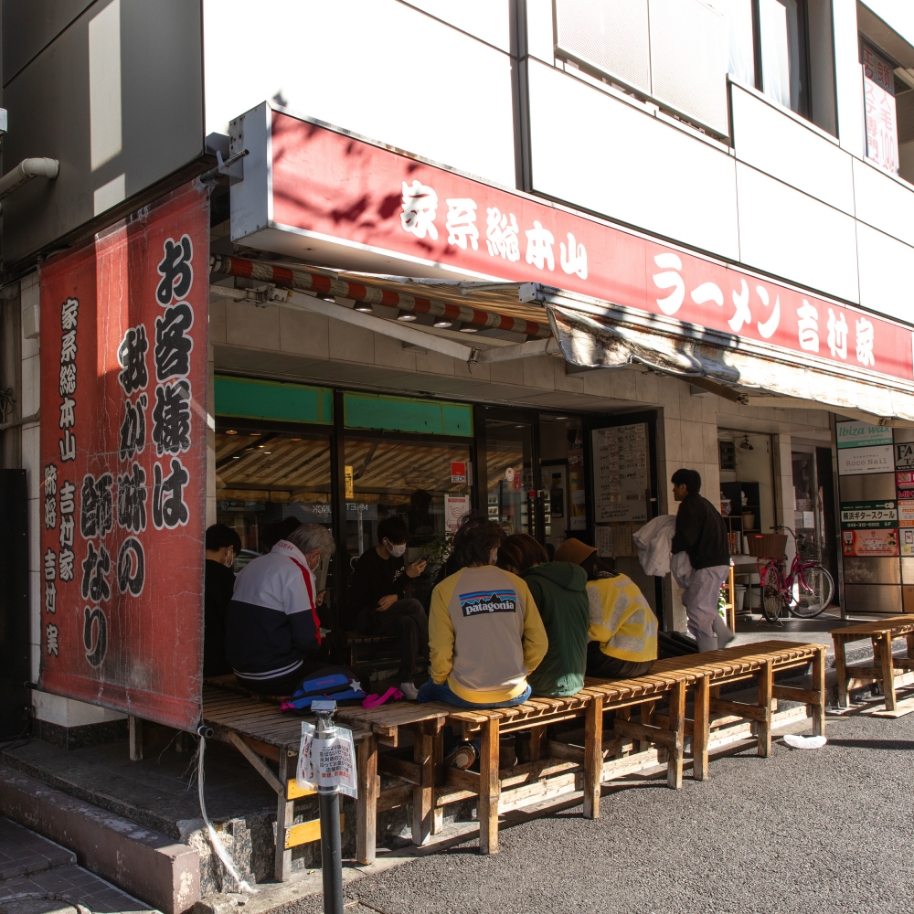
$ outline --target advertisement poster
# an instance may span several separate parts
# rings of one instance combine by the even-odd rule
[[[877,445],[892,445],[893,435],[891,428],[871,424],[859,421],[836,422],[836,439],[838,449],[865,447]]]
[[[199,723],[201,700],[207,400],[209,209],[206,193],[191,183],[86,244],[49,260],[40,268],[41,362],[41,689],[188,731]]]
[[[903,528],[908,527],[914,527],[914,499],[910,499],[905,501],[899,501],[898,506],[898,512],[899,526]]]
[[[898,513],[896,501],[869,501],[867,502],[841,502],[840,517],[840,524],[843,529],[890,529],[898,526]]]
[[[914,556],[914,528],[904,528],[899,531],[901,539],[900,546],[901,556],[906,557]]]
[[[648,436],[646,423],[592,430],[593,475],[595,523],[626,521],[643,522],[648,518],[646,494],[649,487],[648,464]]]
[[[570,499],[569,521],[568,530],[584,530],[587,526],[586,495],[584,470],[579,467],[569,469],[568,476],[568,484]]]
[[[445,495],[445,522],[446,530],[451,533],[455,533],[458,529],[462,519],[470,510],[470,499],[469,495]]]
[[[863,530],[842,530],[843,555],[847,557],[894,557],[899,555],[898,529],[865,529]]]
[[[914,443],[902,443],[895,445],[895,468],[898,470],[914,470]]]

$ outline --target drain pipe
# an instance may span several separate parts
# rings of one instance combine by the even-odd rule
[[[59,173],[59,163],[56,159],[40,157],[26,159],[0,179],[0,201],[33,178],[42,177],[52,180],[57,178]],[[2,212],[2,204],[0,204],[0,212]]]

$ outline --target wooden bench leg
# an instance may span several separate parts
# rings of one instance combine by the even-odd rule
[[[603,756],[603,697],[599,694],[587,705],[585,723],[584,785],[583,810],[585,818],[594,819],[599,818],[600,808]]]
[[[668,767],[667,778],[668,786],[674,789],[681,789],[683,780],[684,729],[686,696],[687,687],[685,681],[679,681],[674,684],[670,694],[670,704],[669,729],[674,737],[674,743],[672,748],[668,750]]]
[[[643,726],[650,726],[652,723],[656,702],[652,701],[644,703],[640,707],[640,718]],[[648,741],[642,740],[636,742],[636,749],[640,752],[649,751],[652,744]]]
[[[434,736],[434,752],[433,773],[435,788],[439,787],[443,782],[444,737],[443,731]],[[444,827],[444,807],[438,807],[433,801],[431,829],[433,835],[442,834]]]
[[[357,746],[358,786],[357,813],[357,841],[356,858],[358,863],[366,865],[375,862],[377,839],[377,807],[380,790],[380,781],[377,770],[378,766],[377,738],[372,735],[359,742]]]
[[[826,674],[826,650],[823,646],[816,654],[812,663],[812,690],[819,694],[819,703],[812,706],[813,732],[815,736],[824,736],[825,732]]]
[[[697,780],[708,780],[709,773],[708,750],[710,738],[710,676],[703,676],[697,681],[694,697],[694,714],[692,744],[693,766],[693,778]]]
[[[143,720],[132,715],[128,715],[129,749],[129,757],[131,761],[138,761],[143,759]]]
[[[276,881],[283,882],[288,881],[291,877],[292,850],[285,848],[287,832],[294,820],[294,800],[290,801],[286,800],[286,791],[278,792],[277,803],[276,842],[274,874]],[[290,756],[289,752],[286,747],[281,747],[279,755],[279,783],[285,786],[294,772],[295,764],[295,756]]]
[[[532,763],[541,759],[542,747],[542,743],[546,730],[545,726],[539,726],[530,728],[530,759]]]
[[[882,687],[884,692],[886,709],[890,711],[896,710],[896,696],[894,682],[894,668],[892,650],[892,632],[885,632],[878,636],[879,646],[879,666],[881,670]],[[876,645],[874,637],[874,655]]]
[[[835,665],[838,693],[838,708],[849,708],[848,681],[846,662],[846,644],[844,638],[838,637],[833,639],[835,650]]]
[[[414,746],[414,760],[420,767],[420,785],[413,788],[412,828],[412,840],[414,845],[420,846],[426,843],[431,834],[434,815],[435,737],[423,729],[417,730]]]
[[[764,660],[759,670],[758,677],[758,705],[762,713],[761,718],[757,723],[758,753],[760,757],[766,758],[770,756],[771,750],[771,728],[772,714],[771,710],[773,682],[773,662]]]
[[[479,814],[480,828],[480,852],[485,855],[498,853],[498,812],[500,788],[499,771],[499,718],[492,716],[483,727],[481,741]]]

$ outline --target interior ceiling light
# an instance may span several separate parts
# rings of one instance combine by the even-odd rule
[[[241,459],[241,455],[235,454],[237,455],[233,455],[232,459]]]
[[[416,320],[416,315],[411,312],[403,312],[401,311],[398,315],[397,320],[407,322]]]
[[[433,325],[434,327],[444,329],[449,328],[453,326],[453,321],[445,319],[437,320]]]
[[[237,430],[230,429],[225,431],[225,434],[230,435],[236,435],[238,434]]]
[[[475,333],[479,332],[480,328],[472,324],[462,324],[459,328],[459,332],[464,333]]]
[[[373,309],[371,304],[363,302],[357,302],[355,305],[354,310],[359,312],[366,313],[372,313]]]
[[[748,435],[745,435],[743,442],[739,443],[739,448],[745,450],[750,451],[754,450],[754,448],[749,441]]]

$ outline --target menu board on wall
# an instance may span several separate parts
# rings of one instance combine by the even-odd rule
[[[592,430],[594,500],[595,522],[600,523],[633,521],[642,523],[648,519],[647,491],[649,487],[648,458],[648,437],[646,422],[629,425]]]

